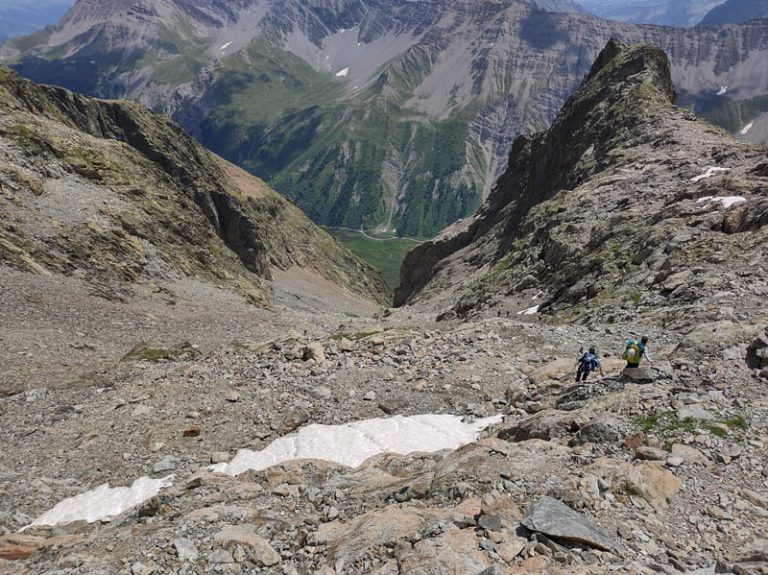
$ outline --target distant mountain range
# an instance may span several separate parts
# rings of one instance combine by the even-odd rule
[[[56,24],[76,0],[3,0],[0,4],[0,41],[10,37],[30,34],[48,25]]]
[[[703,26],[716,26],[729,23],[737,23],[755,19],[768,18],[768,0],[727,0],[727,1],[711,10],[703,19],[700,24]]]
[[[689,27],[694,26],[700,22],[710,10],[723,3],[723,0],[581,0],[581,4],[588,12],[606,19],[641,24],[653,24],[683,27]]]
[[[454,221],[475,212],[507,166],[509,148],[517,135],[545,129],[587,72],[596,56],[611,36],[629,44],[648,43],[668,51],[680,103],[711,118],[735,133],[749,128],[743,137],[759,139],[764,136],[762,114],[768,111],[768,26],[757,22],[715,31],[612,23],[581,13],[573,2],[510,0],[482,3],[471,0],[413,2],[406,0],[258,0],[232,3],[221,0],[80,0],[58,27],[9,42],[0,49],[0,59],[31,79],[102,97],[135,99],[179,122],[207,147],[259,176],[296,201],[315,222],[333,226],[386,228],[407,235],[430,236]]]

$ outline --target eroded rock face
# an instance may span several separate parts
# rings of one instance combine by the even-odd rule
[[[223,281],[257,305],[269,305],[263,281],[272,279],[272,271],[299,268],[382,303],[388,300],[387,290],[378,274],[315,226],[295,206],[246,173],[204,149],[177,125],[131,102],[96,100],[58,88],[38,86],[5,69],[0,69],[0,91],[6,106],[0,115],[0,142],[7,153],[0,179],[10,190],[2,220],[0,258],[17,268],[42,273],[83,274],[97,284],[108,283],[118,298],[128,297],[138,283],[153,283],[184,275],[211,281]]]

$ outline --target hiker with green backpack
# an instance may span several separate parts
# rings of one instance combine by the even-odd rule
[[[625,368],[635,368],[639,367],[640,362],[643,357],[650,363],[652,362],[647,345],[649,340],[648,336],[642,336],[641,339],[634,338],[629,340],[621,357],[627,361]]]

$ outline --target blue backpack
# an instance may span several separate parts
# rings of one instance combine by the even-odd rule
[[[586,353],[580,358],[579,363],[580,361],[582,371],[590,372],[594,371],[597,367],[598,363],[596,356],[590,353]]]

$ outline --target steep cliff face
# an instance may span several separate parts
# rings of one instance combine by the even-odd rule
[[[457,219],[475,212],[504,168],[513,137],[545,129],[590,68],[592,62],[610,36],[631,44],[649,43],[667,51],[681,103],[738,134],[768,109],[765,90],[768,74],[763,64],[768,48],[768,28],[762,22],[721,29],[687,30],[607,22],[584,14],[550,12],[538,9],[567,10],[568,5],[507,0],[499,2],[384,2],[377,0],[294,2],[197,3],[176,1],[91,3],[81,0],[60,26],[41,35],[8,43],[0,55],[28,77],[101,96],[133,98],[175,119],[210,149],[265,179],[279,191],[295,199],[315,221],[330,225],[385,227],[410,235],[431,235]],[[762,130],[754,130],[744,137],[761,139]]]
[[[507,169],[484,207],[474,219],[409,253],[403,265],[396,302],[450,308],[461,316],[489,306],[510,310],[538,306],[538,310],[584,318],[598,313],[602,317],[657,313],[664,323],[687,313],[691,317],[709,305],[755,307],[746,315],[755,315],[766,283],[758,278],[768,251],[768,190],[765,169],[767,148],[740,143],[727,134],[673,105],[674,93],[667,57],[659,50],[648,46],[629,49],[612,40],[600,55],[580,89],[570,98],[548,132],[515,140]],[[470,278],[457,285],[453,278]]]
[[[0,261],[22,270],[43,273],[82,274],[116,294],[130,294],[136,286],[187,276],[224,283],[262,306],[268,303],[268,290],[264,281],[271,279],[272,270],[298,266],[309,269],[361,295],[384,302],[386,290],[377,274],[303,217],[300,210],[256,179],[208,152],[174,124],[131,102],[93,100],[59,88],[41,87],[0,68],[0,91],[3,95],[0,116],[2,207],[0,222]]]

